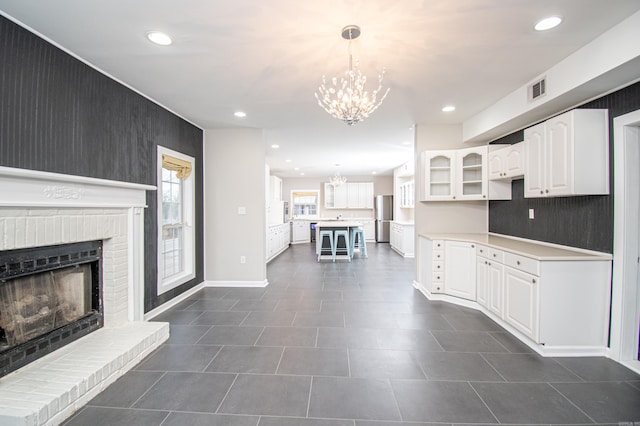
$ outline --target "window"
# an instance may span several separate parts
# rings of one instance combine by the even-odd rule
[[[195,240],[193,224],[194,220],[194,158],[166,148],[158,146],[158,194],[158,294],[161,294],[190,280],[195,277]]]
[[[319,191],[309,190],[293,190],[291,193],[292,214],[294,218],[308,217],[313,218],[317,217],[318,213],[318,207]]]

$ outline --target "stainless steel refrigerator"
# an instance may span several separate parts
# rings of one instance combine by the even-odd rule
[[[375,197],[375,236],[376,242],[390,242],[390,224],[393,219],[393,195],[379,195]]]

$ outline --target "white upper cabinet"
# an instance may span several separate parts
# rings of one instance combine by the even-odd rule
[[[282,201],[282,179],[276,176],[269,176],[269,199],[277,201]]]
[[[487,146],[465,149],[456,151],[456,158],[457,162],[456,169],[456,197],[460,200],[480,200],[487,199],[487,171],[486,162]]]
[[[455,151],[426,151],[420,154],[424,169],[424,187],[421,196],[421,200],[429,201],[444,200],[451,200],[455,197],[454,174]]]
[[[358,209],[372,209],[374,201],[374,186],[373,182],[349,182],[342,185],[334,186],[329,183],[325,183],[324,199],[325,201],[325,208],[334,208],[345,209],[349,208]]]
[[[419,191],[420,201],[456,201],[502,199],[511,199],[511,186],[509,182],[488,182],[487,161],[489,149],[486,145],[478,147],[458,150],[436,151],[425,151],[420,154],[420,167],[423,171],[419,175],[423,180]]]
[[[400,208],[414,208],[414,180],[407,182],[400,185]]]
[[[524,170],[525,166],[524,159],[524,142],[520,142],[497,150],[491,151],[488,157],[488,177],[490,180],[511,179],[521,177],[524,175]]]
[[[609,155],[607,110],[575,109],[525,130],[525,198],[585,195],[609,195]]]

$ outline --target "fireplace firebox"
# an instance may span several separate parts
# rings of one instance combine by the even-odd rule
[[[103,326],[102,301],[102,240],[68,244],[4,251],[0,253],[0,377],[9,373]]]

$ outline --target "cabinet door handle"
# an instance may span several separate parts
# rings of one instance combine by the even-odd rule
[[[519,265],[522,263],[519,261],[517,261],[516,264]]]
[[[496,256],[495,252],[493,255],[494,259]]]
[[[547,193],[550,191],[548,189],[544,191]]]
[[[481,252],[479,253],[483,253],[483,250],[482,249],[478,250]]]
[[[540,194],[544,194],[544,193],[541,189]]]
[[[475,244],[474,246],[472,243],[471,248],[475,248]]]
[[[488,266],[491,266],[491,264],[492,263],[488,262]]]
[[[536,284],[534,283],[536,283],[536,279],[532,279],[532,283]]]

